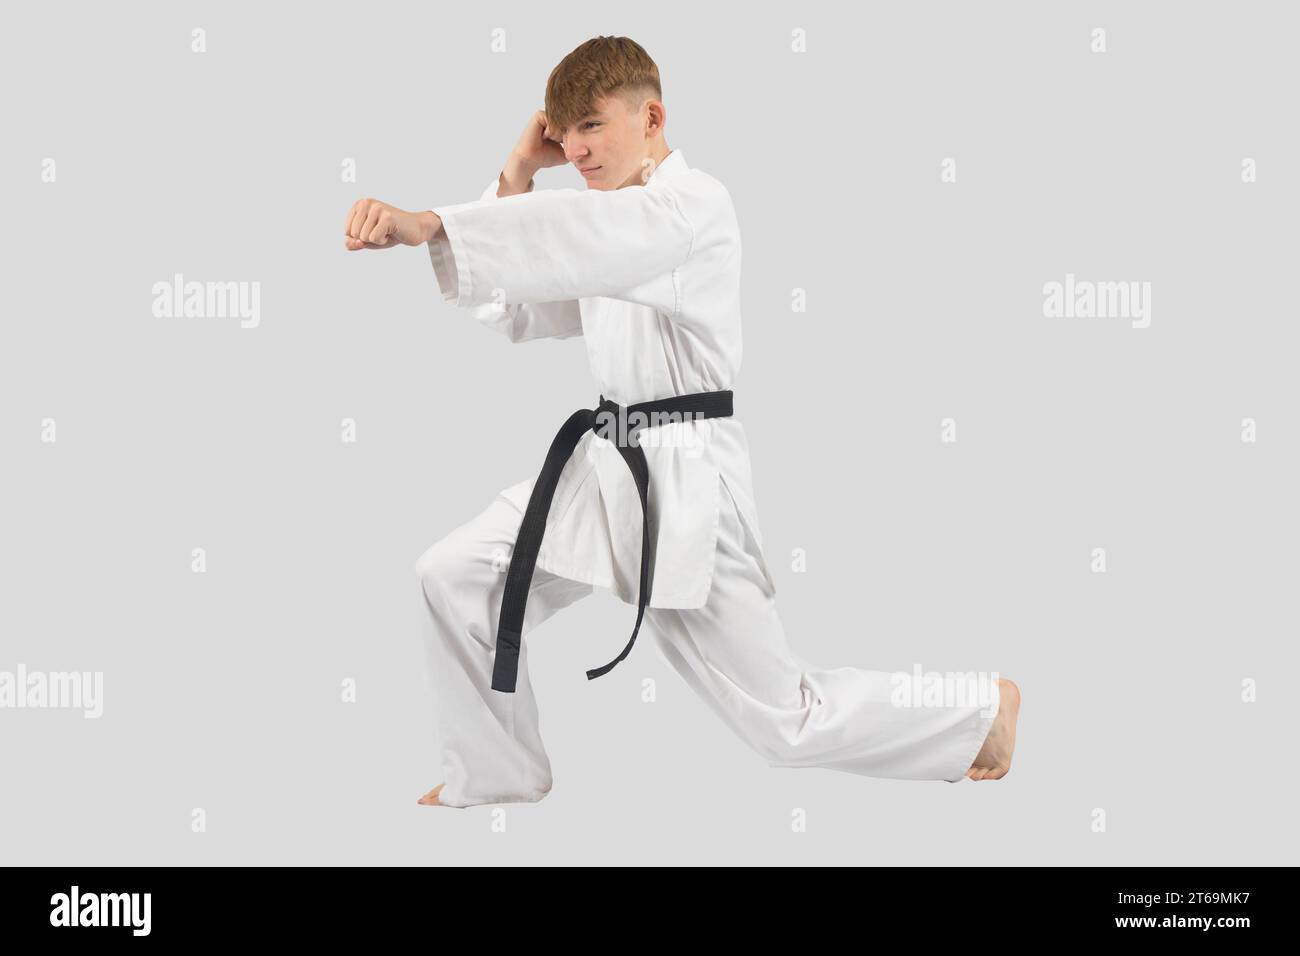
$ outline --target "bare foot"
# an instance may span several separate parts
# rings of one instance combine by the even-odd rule
[[[998,684],[1000,697],[999,708],[982,748],[965,776],[973,780],[995,780],[1005,776],[1010,769],[1015,743],[1017,719],[1020,706],[1020,693],[1017,685],[1010,680],[999,679]]]
[[[441,783],[418,800],[417,803],[429,806],[438,806],[442,805],[438,799],[438,795],[445,785],[445,783]]]

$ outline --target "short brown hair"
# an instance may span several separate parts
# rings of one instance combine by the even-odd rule
[[[558,134],[594,111],[596,101],[611,94],[621,95],[630,109],[637,109],[647,98],[662,99],[658,67],[640,45],[628,37],[599,36],[586,41],[569,53],[552,71],[547,82],[544,107],[552,132]]]

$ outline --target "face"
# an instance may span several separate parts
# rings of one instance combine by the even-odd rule
[[[663,104],[650,98],[638,109],[630,109],[625,100],[617,95],[598,99],[593,111],[562,133],[562,143],[566,157],[582,174],[589,189],[612,190],[643,182],[644,160],[651,155],[651,144],[663,128]]]

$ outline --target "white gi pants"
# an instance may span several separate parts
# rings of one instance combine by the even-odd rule
[[[982,746],[1000,703],[995,679],[979,676],[978,704],[896,706],[891,673],[850,667],[815,669],[791,652],[756,555],[758,546],[747,533],[728,491],[723,490],[714,579],[705,607],[687,610],[647,608],[638,642],[649,632],[673,667],[739,737],[774,767],[820,767],[885,778],[961,781]],[[492,690],[494,642],[510,557],[523,514],[500,494],[483,512],[432,546],[415,562],[426,605],[421,627],[431,662],[436,714],[442,741],[440,803],[456,807],[541,800],[552,787],[551,767],[539,731],[538,710],[527,667],[528,632],[559,610],[592,593],[594,586],[535,569],[527,601],[515,694]]]

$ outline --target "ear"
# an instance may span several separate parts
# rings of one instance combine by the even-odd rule
[[[666,123],[666,108],[661,101],[652,99],[646,102],[646,133],[652,136],[657,133],[662,132]]]

